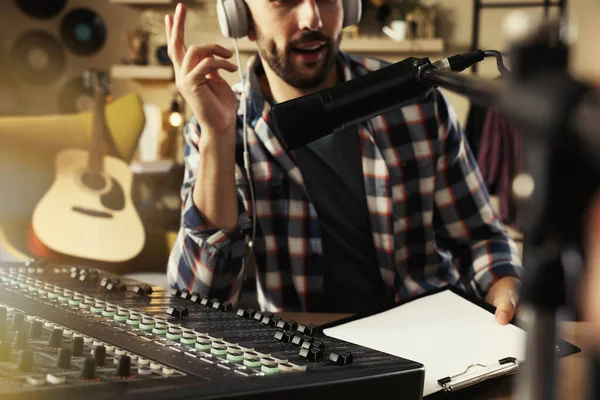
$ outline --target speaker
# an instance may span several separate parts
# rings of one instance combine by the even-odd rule
[[[236,38],[241,38],[247,36],[249,28],[248,14],[244,0],[217,0],[217,13],[220,30],[225,37]],[[362,0],[342,0],[344,16],[343,23],[343,27],[354,25],[360,21],[362,12]]]

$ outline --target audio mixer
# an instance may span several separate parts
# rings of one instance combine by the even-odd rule
[[[35,261],[26,263],[0,263],[0,398],[38,399],[107,398],[111,396],[145,399],[332,399],[364,394],[375,397],[412,400],[422,398],[424,368],[422,364],[328,337],[321,332],[318,326],[282,319],[271,313],[233,307],[231,303],[184,290],[165,289],[93,268]]]

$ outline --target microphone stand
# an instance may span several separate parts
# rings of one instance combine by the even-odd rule
[[[422,65],[417,73],[421,80],[463,95],[482,105],[497,108],[524,131],[524,170],[513,183],[513,194],[523,208],[524,222],[524,271],[520,293],[521,304],[530,311],[525,320],[527,327],[526,360],[519,375],[517,390],[518,398],[524,400],[555,400],[557,391],[558,329],[559,314],[566,309],[575,307],[577,282],[583,273],[584,219],[582,215],[600,184],[600,162],[596,159],[600,151],[600,140],[597,135],[600,118],[600,100],[591,96],[591,87],[574,80],[568,73],[568,49],[559,36],[560,27],[555,24],[544,24],[534,37],[515,46],[511,54],[514,58],[512,72],[505,77],[503,86],[498,82],[463,76]],[[592,388],[588,395],[594,395],[596,390]]]

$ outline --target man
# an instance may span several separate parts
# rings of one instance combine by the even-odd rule
[[[268,126],[269,106],[316,91],[386,65],[381,61],[348,55],[340,51],[343,11],[340,0],[250,0],[246,3],[252,23],[248,37],[257,43],[259,56],[251,59],[246,73],[248,84],[247,114],[252,182],[256,197],[256,210],[251,210],[250,191],[244,171],[240,96],[218,74],[219,69],[234,72],[238,68],[227,60],[233,53],[217,45],[185,47],[183,33],[186,10],[181,4],[165,20],[169,52],[175,70],[177,86],[194,115],[186,127],[185,177],[182,189],[183,206],[181,228],[169,261],[168,275],[171,286],[236,302],[244,280],[247,259],[246,239],[251,233],[250,218],[257,218],[257,234],[253,247],[257,268],[257,293],[261,308],[268,311],[375,312],[399,300],[435,289],[446,284],[461,286],[496,306],[496,320],[504,325],[514,317],[521,264],[514,244],[495,213],[453,111],[439,92],[434,92],[427,100],[367,121],[357,129],[327,137],[290,154],[285,152]]]

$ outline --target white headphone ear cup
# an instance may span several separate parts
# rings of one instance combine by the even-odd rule
[[[249,26],[247,13],[243,0],[217,0],[217,16],[221,32],[225,37],[234,38],[241,38],[247,36]]]
[[[362,15],[362,0],[342,0],[344,16],[343,27],[351,26],[359,23]]]

